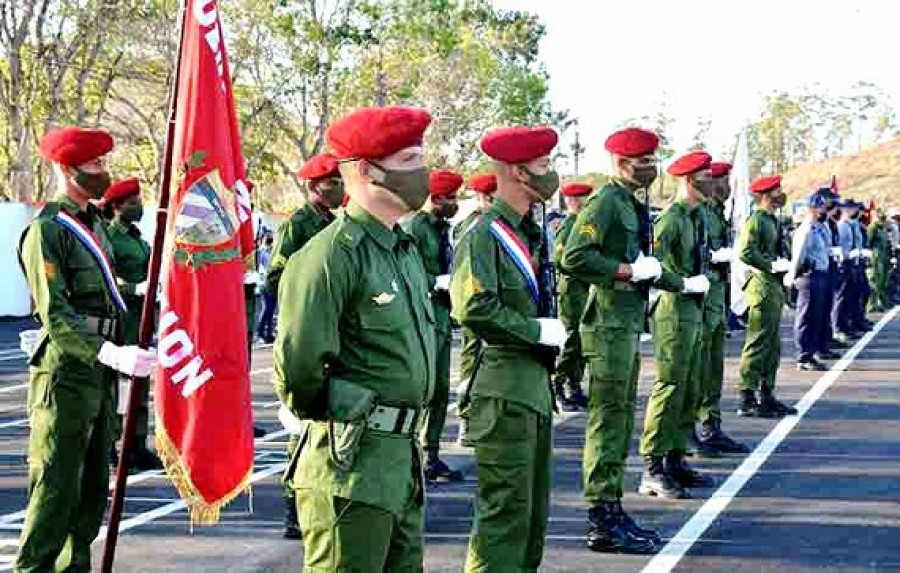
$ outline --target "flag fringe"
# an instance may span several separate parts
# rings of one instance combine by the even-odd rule
[[[163,464],[169,478],[186,504],[190,514],[191,528],[194,524],[201,525],[214,525],[219,522],[221,510],[239,495],[249,489],[253,470],[252,463],[250,469],[233,490],[218,500],[211,502],[205,500],[191,480],[190,473],[174,443],[170,439],[161,425],[156,428],[155,443],[157,452]]]

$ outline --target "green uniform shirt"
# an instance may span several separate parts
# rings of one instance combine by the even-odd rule
[[[729,229],[724,214],[724,206],[719,203],[702,206],[710,252],[729,246]],[[710,264],[710,271],[707,275],[710,281],[710,289],[704,299],[704,311],[709,314],[716,313],[720,314],[724,313],[725,297],[725,291],[729,283],[729,267],[728,263],[720,264]]]
[[[702,319],[702,295],[689,295],[681,294],[685,278],[700,274],[701,268],[697,258],[701,231],[703,213],[700,208],[691,208],[683,198],[674,202],[659,216],[654,225],[654,255],[660,260],[664,273],[655,285],[672,292],[663,292],[655,309],[656,317],[671,317],[679,320],[699,323]]]
[[[568,214],[556,232],[554,249],[553,264],[557,271],[557,289],[560,301],[559,308],[560,318],[564,320],[578,321],[583,312],[590,285],[583,281],[568,275],[562,267],[562,260],[565,250],[565,246],[574,226],[576,214]]]
[[[464,219],[453,228],[453,239],[454,243],[457,243],[465,232],[470,229],[474,220],[483,214],[482,210],[478,208],[469,213]]]
[[[449,294],[445,292],[433,292],[436,277],[445,273],[449,274],[449,269],[442,274],[440,260],[441,254],[441,236],[443,232],[451,233],[449,222],[430,213],[418,212],[404,226],[405,230],[414,240],[424,264],[429,289],[432,293],[437,326],[439,331],[446,334],[450,332]]]
[[[374,391],[380,404],[396,407],[422,408],[431,400],[435,375],[434,319],[421,258],[411,238],[398,227],[391,230],[354,202],[333,224],[310,240],[306,247],[288,261],[279,288],[279,330],[274,348],[274,386],[282,402],[300,419],[325,420],[329,378],[339,378]],[[329,456],[330,441],[324,424],[311,424],[308,443],[300,452],[297,467],[303,468],[293,476],[293,487],[325,490],[334,495],[380,507],[401,514],[414,488],[412,437],[367,430],[363,435],[355,463],[347,472],[336,469]]]
[[[522,404],[542,414],[551,415],[551,399],[546,368],[535,357],[533,351],[539,338],[538,306],[531,294],[523,274],[490,231],[491,222],[498,218],[510,227],[529,250],[535,264],[542,231],[534,221],[517,213],[500,198],[496,198],[493,205],[461,239],[457,247],[451,290],[453,315],[460,324],[472,330],[484,343],[483,361],[470,390],[472,395],[492,397]]]
[[[277,230],[265,281],[266,290],[272,294],[277,294],[279,281],[290,256],[301,249],[310,239],[329,225],[335,218],[329,213],[322,213],[310,202],[301,207],[287,220],[282,223]]]
[[[116,317],[118,312],[96,259],[72,232],[63,227],[53,216],[62,211],[79,219],[95,234],[111,261],[113,252],[96,209],[90,205],[83,211],[71,198],[63,197],[56,201],[48,202],[25,230],[21,247],[21,259],[37,315],[44,331],[49,334],[50,340],[65,354],[93,367],[97,365],[97,354],[105,339],[89,330],[83,316]]]
[[[127,297],[134,296],[136,285],[147,280],[149,270],[150,246],[141,236],[139,229],[133,224],[125,224],[117,219],[107,224],[106,231],[113,250],[116,265],[115,269],[121,294]],[[141,309],[128,309],[135,310],[139,313]]]
[[[575,221],[561,260],[561,268],[570,275],[593,285],[583,317],[583,329],[619,328],[634,332],[643,331],[647,300],[647,291],[631,283],[614,280],[619,265],[633,263],[643,249],[649,250],[648,235],[642,237],[642,220],[646,219],[646,207],[633,195],[637,187],[621,179],[611,179],[609,183],[590,197]],[[664,274],[657,285],[663,288],[678,284],[679,278]]]
[[[772,273],[771,264],[782,255],[782,249],[780,243],[779,225],[775,215],[762,209],[757,209],[751,215],[742,229],[739,241],[738,257],[742,262],[756,270],[758,275],[764,280],[780,289],[781,285],[778,275]]]

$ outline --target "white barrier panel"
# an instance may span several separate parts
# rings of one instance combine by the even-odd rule
[[[18,261],[17,249],[20,235],[30,221],[32,214],[32,209],[25,203],[0,203],[0,274],[3,278],[0,282],[0,316],[10,316],[21,317],[29,315],[31,311],[31,301],[26,282]]]

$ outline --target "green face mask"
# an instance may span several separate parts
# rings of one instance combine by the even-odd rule
[[[415,211],[421,208],[429,197],[429,169],[425,167],[409,170],[389,170],[373,162],[369,162],[377,169],[381,171],[382,175],[380,179],[373,176],[377,185],[383,187],[398,196],[411,211]]]
[[[141,220],[143,216],[143,205],[138,204],[136,205],[130,205],[121,209],[121,218],[126,221],[131,222],[137,222]]]
[[[544,174],[535,174],[526,167],[523,166],[523,169],[529,178],[528,185],[538,194],[542,201],[546,201],[550,199],[559,187],[559,176],[557,172],[553,170],[549,170]]]
[[[90,173],[82,171],[76,169],[76,173],[73,179],[75,183],[93,199],[100,199],[111,184],[111,178],[108,172],[94,173]]]
[[[323,187],[319,189],[319,194],[327,206],[332,209],[336,209],[340,206],[345,194],[343,182],[340,178],[333,178],[331,181],[331,186],[327,188]]]

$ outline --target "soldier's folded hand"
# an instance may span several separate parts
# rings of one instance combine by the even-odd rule
[[[873,254],[872,250],[868,249],[861,249],[860,252],[862,257],[866,258],[866,259],[870,260],[873,258]]]
[[[284,429],[289,433],[293,435],[298,435],[302,434],[304,427],[304,423],[299,419],[282,403],[278,412],[278,418]]]
[[[853,250],[849,251],[848,257],[852,260],[856,260],[860,257],[861,253],[860,249],[851,249]]]
[[[137,346],[119,346],[107,341],[103,343],[98,354],[98,361],[103,364],[119,372],[130,376],[147,377],[156,368],[156,349],[143,349]]]
[[[796,278],[793,273],[789,272],[783,278],[783,285],[787,288],[791,288],[794,286],[795,278]]]
[[[635,261],[631,265],[631,282],[642,282],[646,280],[654,280],[659,278],[662,273],[662,268],[660,263],[655,257],[647,257],[641,252]]]
[[[434,288],[436,290],[447,291],[449,290],[451,275],[447,274],[436,276]]]
[[[834,246],[836,247],[831,247],[830,251],[830,255],[838,262],[842,262],[844,258],[842,248],[838,246]]]
[[[148,284],[146,280],[142,282],[135,285],[135,296],[146,296]]]
[[[711,263],[729,263],[733,261],[734,257],[734,252],[732,248],[728,247],[725,247],[715,250],[711,253]]]
[[[684,284],[682,292],[685,294],[704,294],[708,292],[710,287],[710,283],[708,279],[705,275],[699,275],[695,276],[684,278]]]
[[[559,348],[564,347],[567,337],[566,331],[563,324],[559,319],[551,318],[537,318],[540,325],[540,332],[538,344]]]
[[[779,258],[772,262],[771,267],[771,272],[776,274],[789,272],[791,268],[791,262],[788,260],[783,258]]]

